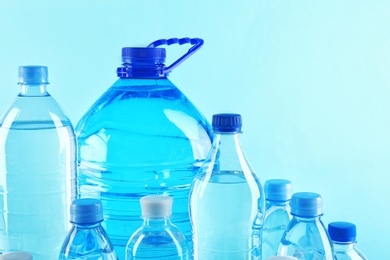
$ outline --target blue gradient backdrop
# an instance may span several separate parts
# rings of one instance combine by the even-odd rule
[[[0,111],[4,111],[18,93],[17,70],[19,65],[35,64],[48,66],[51,83],[49,90],[65,110],[75,125],[88,108],[116,79],[115,70],[120,64],[121,46],[144,46],[158,38],[183,37],[199,37],[205,40],[204,47],[174,71],[170,78],[193,102],[209,120],[215,112],[237,112],[243,115],[244,125],[243,146],[262,182],[271,178],[287,178],[293,182],[295,191],[319,192],[324,198],[324,224],[338,220],[354,222],[358,228],[358,247],[371,259],[390,259],[387,240],[390,232],[388,200],[389,196],[390,146],[390,18],[390,2],[386,0],[359,1],[267,0],[223,1],[122,0],[114,1],[90,0],[38,0],[34,1],[0,0]],[[172,46],[167,48],[170,64],[186,50],[188,46]]]

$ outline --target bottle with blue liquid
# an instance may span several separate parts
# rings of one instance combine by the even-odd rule
[[[334,250],[335,256],[337,260],[367,260],[366,256],[356,247],[356,225],[352,223],[346,222],[333,222],[328,225],[328,232],[333,243]]]
[[[5,112],[0,120],[0,246],[0,252],[26,251],[32,254],[35,260],[56,259],[62,243],[62,239],[68,233],[68,210],[75,187],[76,155],[76,145],[74,131],[70,121],[59,105],[48,92],[48,70],[46,66],[20,66],[19,71],[19,83],[21,90],[13,103]]]
[[[214,136],[212,148],[204,163],[196,175],[190,191],[190,217],[193,231],[194,253],[194,259],[212,259],[216,260],[223,259],[261,259],[261,241],[263,220],[265,208],[265,201],[262,187],[259,180],[244,153],[240,141],[242,121],[240,114],[215,114],[212,121]]]
[[[169,73],[202,46],[203,40],[197,38],[159,40],[144,48],[127,47],[122,49],[123,66],[117,69],[118,80],[103,94],[82,118],[76,127],[78,149],[77,198],[91,197],[101,200],[104,206],[105,228],[115,246],[118,257],[123,260],[125,253],[125,247],[130,236],[142,223],[139,199],[147,195],[169,195],[175,200],[172,222],[182,230],[191,249],[191,230],[188,212],[188,196],[191,183],[196,172],[204,160],[211,146],[211,131],[208,122],[185,95],[167,78]],[[188,43],[193,45],[187,53],[169,66],[165,66],[166,50],[156,46]]]
[[[291,181],[282,179],[270,179],[265,182],[264,187],[266,202],[266,210],[263,229],[263,237],[262,250],[263,260],[265,260],[270,257],[277,255],[278,250],[281,239],[291,219],[290,208],[290,201],[292,193],[292,186]]]
[[[321,219],[323,212],[322,198],[319,194],[310,192],[301,192],[293,194],[291,201],[291,213],[293,217],[283,235],[279,246],[278,255],[283,256],[293,256],[300,260],[333,260],[334,258],[332,243]]]
[[[142,226],[131,236],[126,247],[126,255],[125,260],[138,260],[145,259],[166,260],[189,260],[189,254],[186,239],[180,230],[176,226],[171,223],[172,204],[173,200],[171,197],[162,195],[158,196],[149,195],[151,196],[142,197],[140,201],[142,210],[142,215],[144,222]]]
[[[58,257],[58,260],[80,260],[84,259],[97,260],[118,260],[111,242],[109,238],[101,224],[103,220],[103,216],[102,205],[100,201],[96,199],[78,199],[73,201],[70,207],[70,221],[73,225],[65,239]]]

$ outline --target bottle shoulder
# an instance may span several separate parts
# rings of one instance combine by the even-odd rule
[[[5,111],[0,119],[0,127],[4,128],[17,129],[55,128],[62,127],[69,127],[73,133],[73,125],[61,107],[51,95],[47,95],[45,96],[33,96],[35,97],[18,96],[10,106]]]

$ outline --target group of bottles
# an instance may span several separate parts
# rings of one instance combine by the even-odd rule
[[[255,172],[246,158],[240,143],[242,120],[240,114],[215,114],[212,119],[212,129],[204,117],[186,97],[167,77],[172,70],[201,47],[204,41],[197,38],[172,39],[155,41],[145,48],[122,48],[123,66],[117,69],[119,79],[98,99],[81,119],[74,130],[70,121],[57,103],[47,91],[48,77],[47,66],[23,66],[19,68],[20,94],[0,119],[0,259],[32,259],[36,260],[59,259],[127,259],[261,259],[288,256],[304,259],[332,259],[333,249],[320,218],[322,214],[322,198],[316,193],[297,193],[292,196],[290,209],[291,183],[281,180],[265,182],[265,193]],[[346,222],[329,224],[329,234],[334,241],[334,252],[354,250],[355,228]],[[193,45],[189,51],[170,66],[164,66],[166,51],[158,45],[189,44]]]

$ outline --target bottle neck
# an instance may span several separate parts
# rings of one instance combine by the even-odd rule
[[[333,241],[333,246],[335,251],[342,252],[350,251],[354,250],[355,242],[337,242]]]
[[[266,207],[268,208],[276,206],[277,207],[289,207],[290,202],[289,200],[285,201],[268,200],[266,200]]]
[[[147,227],[162,227],[167,226],[171,224],[170,218],[168,217],[157,218],[143,217],[144,221],[144,226]]]
[[[219,170],[227,171],[232,170],[239,170],[242,166],[247,167],[247,162],[241,146],[240,137],[242,133],[216,133],[214,136],[214,147],[217,153],[215,154],[220,165],[225,168]],[[244,171],[250,171],[249,167],[248,169],[241,169]]]
[[[320,221],[320,217],[322,216],[308,217],[304,217],[293,215],[293,218],[298,222],[318,222]]]
[[[99,223],[87,224],[81,224],[73,223],[74,227],[78,229],[93,229],[101,227],[101,222],[97,222]]]
[[[30,96],[28,97],[37,96],[47,96],[49,95],[47,91],[47,84],[36,84],[32,85],[24,84],[20,84],[21,88],[21,92],[20,92],[19,96]]]

